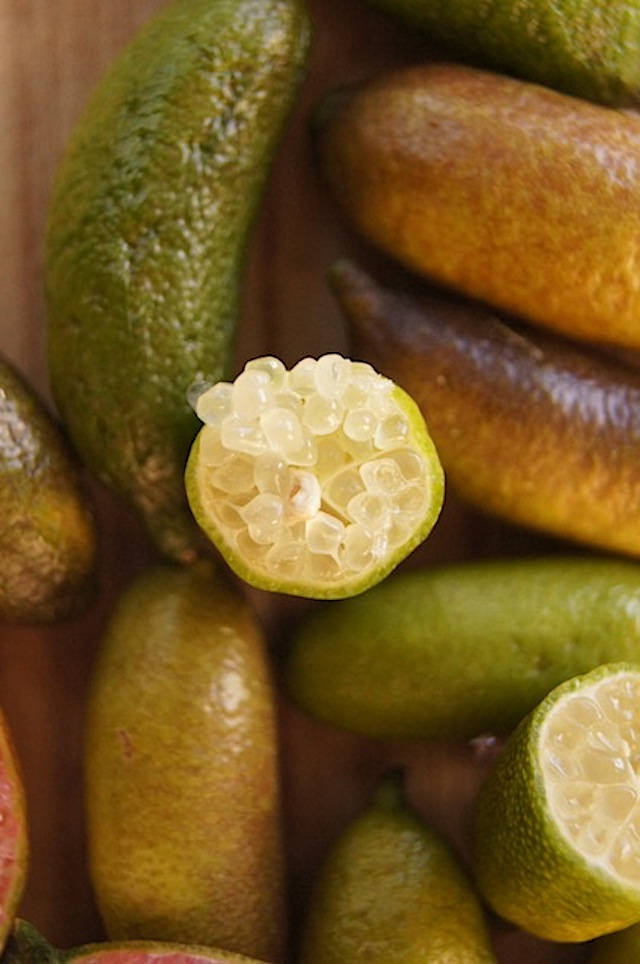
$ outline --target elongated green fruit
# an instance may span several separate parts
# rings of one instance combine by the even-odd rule
[[[50,622],[73,615],[86,603],[94,568],[96,544],[95,524],[87,494],[81,486],[77,464],[59,426],[22,376],[6,359],[0,358],[0,514],[3,520],[0,532],[0,618],[17,622]]]
[[[482,307],[460,300],[447,299],[424,287],[383,287],[366,273],[345,262],[334,266],[331,278],[334,291],[348,321],[354,356],[368,359],[416,400],[427,422],[451,488],[485,512],[563,537],[634,556],[640,554],[640,378],[638,373],[543,332],[511,328]]]
[[[558,683],[607,661],[640,659],[640,565],[608,558],[552,557],[465,563],[394,575],[360,596],[323,606],[300,623],[293,637],[286,675],[288,690],[297,704],[310,714],[330,724],[383,739],[469,739],[486,732],[506,733]]]
[[[582,340],[640,346],[640,291],[638,284],[639,181],[634,173],[640,164],[640,119],[634,112],[611,109],[510,77],[455,64],[430,63],[395,71],[327,98],[317,117],[317,143],[320,166],[350,222],[370,241],[418,273],[517,316]]]
[[[282,960],[285,926],[278,764],[274,696],[262,632],[246,602],[204,561],[189,568],[156,568],[139,576],[121,600],[109,625],[98,660],[89,701],[86,749],[88,836],[91,876],[108,935],[113,941],[138,939],[202,944],[273,961]]]
[[[640,3],[626,0],[561,0],[551,3],[532,0],[493,0],[481,3],[470,0],[370,0],[374,5],[424,32],[430,43],[442,44],[453,54],[483,65],[599,102],[617,105],[636,102],[640,96]]]
[[[201,379],[215,381],[229,373],[247,243],[272,159],[301,80],[309,43],[309,23],[302,0],[174,0],[140,32],[97,88],[72,137],[54,184],[46,240],[46,288],[48,308],[48,355],[53,392],[76,447],[91,469],[139,510],[159,548],[173,558],[190,561],[198,549],[197,529],[186,506],[183,482],[184,463],[198,424],[186,398],[190,384]]]
[[[369,807],[351,822],[330,848],[312,890],[308,914],[303,926],[301,964],[444,964],[492,964],[496,959],[491,949],[484,917],[470,880],[445,840],[407,807],[396,776],[386,777]]]

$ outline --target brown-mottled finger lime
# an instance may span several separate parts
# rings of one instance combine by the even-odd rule
[[[485,513],[606,550],[640,557],[640,372],[554,334],[502,320],[484,305],[447,295],[403,274],[402,281],[384,282],[345,260],[333,266],[330,276],[333,290],[348,322],[351,350],[375,365],[385,364],[385,373],[405,389],[421,408],[443,465],[449,488]]]
[[[444,480],[439,460],[420,411],[408,395],[369,366],[332,353],[318,358],[304,358],[288,372],[278,359],[269,357],[249,361],[234,383],[218,383],[201,394],[194,403],[204,424],[190,453],[186,471],[186,491],[195,518],[234,571],[247,582],[262,589],[317,598],[335,598],[357,594],[384,578],[433,528],[443,502]]]
[[[558,685],[513,732],[482,787],[476,805],[473,824],[474,852],[473,867],[481,893],[497,913],[539,937],[557,941],[582,942],[640,922],[640,859],[638,845],[640,822],[640,788],[638,765],[640,746],[640,664],[612,663]]]

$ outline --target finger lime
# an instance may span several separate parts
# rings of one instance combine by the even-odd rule
[[[330,603],[303,617],[294,631],[286,669],[286,682],[290,695],[303,710],[327,723],[382,739],[470,739],[484,732],[508,733],[556,684],[607,661],[640,659],[640,565],[611,558],[557,557],[467,562],[391,575],[384,583],[355,598]]]
[[[189,503],[199,524],[237,574],[258,588],[317,598],[335,598],[358,593],[384,578],[432,530],[442,505],[444,482],[439,459],[419,410],[408,395],[368,365],[331,353],[318,359],[304,358],[290,372],[273,356],[249,361],[234,383],[218,383],[196,397],[196,410],[205,423],[190,453],[185,477]]]
[[[0,511],[3,521],[0,538],[0,619],[19,622],[48,622],[68,617],[77,612],[86,601],[94,568],[96,545],[95,523],[87,495],[81,485],[77,464],[59,426],[18,370],[5,359],[0,358]]]
[[[304,924],[300,964],[443,964],[454,960],[458,964],[490,964],[494,961],[483,913],[470,880],[448,843],[407,807],[397,776],[385,778],[371,805],[344,830],[339,838],[331,845],[312,888],[307,917]]]
[[[633,112],[603,107],[532,83],[462,65],[433,62],[396,70],[328,96],[317,115],[316,138],[320,167],[349,221],[365,238],[415,272],[518,317],[581,340],[632,347],[640,345],[640,298],[635,240],[640,230],[638,180],[632,175],[640,162],[640,118]]]
[[[412,396],[422,411],[439,454],[450,489],[487,514],[605,550],[640,556],[640,508],[637,495],[640,482],[640,372],[556,335],[504,321],[485,306],[441,293],[414,279],[383,283],[345,260],[331,267],[331,285],[348,323],[352,352],[380,367]]]
[[[640,4],[626,0],[556,0],[552,3],[541,3],[536,0],[492,0],[488,3],[478,3],[473,0],[372,0],[373,4],[423,32],[430,43],[441,45],[456,56],[582,97],[608,104],[636,103],[640,97]]]
[[[198,551],[198,531],[186,505],[183,483],[184,462],[198,425],[186,400],[187,387],[197,378],[223,378],[230,369],[246,249],[270,165],[298,89],[309,45],[309,24],[303,0],[173,0],[142,29],[99,84],[74,132],[56,176],[49,212],[45,256],[48,358],[53,393],[75,446],[90,468],[138,510],[160,549],[174,559],[190,561]]]
[[[138,576],[122,597],[110,622],[99,654],[89,700],[86,745],[87,822],[91,878],[108,936],[113,940],[145,939],[215,946],[274,962],[282,957],[285,929],[279,781],[274,696],[263,634],[249,606],[206,561],[189,568],[155,568]]]
[[[497,913],[539,937],[557,941],[582,942],[623,928],[640,920],[640,860],[639,855],[640,801],[638,769],[640,742],[640,664],[612,663],[572,679],[555,688],[513,732],[480,790],[473,823],[475,877],[483,895]]]

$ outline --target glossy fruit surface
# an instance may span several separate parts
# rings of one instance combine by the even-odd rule
[[[349,325],[352,352],[376,365],[412,395],[424,414],[452,489],[479,509],[516,523],[602,548],[633,555],[640,555],[640,516],[637,493],[640,482],[640,375],[634,370],[556,336],[502,321],[486,308],[463,299],[450,298],[407,278],[384,284],[349,262],[335,264],[330,275],[333,289]]]
[[[194,380],[223,378],[230,369],[246,247],[271,162],[300,81],[309,43],[309,25],[304,6],[297,0],[174,0],[143,28],[99,84],[74,132],[56,178],[48,219],[45,272],[48,309],[48,359],[53,392],[76,447],[92,470],[136,507],[161,550],[174,559],[190,561],[198,549],[197,531],[186,505],[182,478],[187,451],[196,432],[196,422],[185,395]]]
[[[524,81],[460,65],[434,62],[391,72],[327,97],[316,119],[316,138],[320,167],[348,219],[364,237],[418,273],[514,315],[578,339],[631,346],[640,346],[637,238],[640,222],[636,169],[640,161],[640,118],[632,111],[613,110]]]
[[[640,920],[640,867],[637,857],[637,827],[640,816],[637,773],[640,682],[640,664],[611,663],[557,686],[513,732],[481,789],[474,813],[474,873],[481,892],[496,912],[534,934],[556,941],[585,941],[621,929]]]
[[[92,879],[109,938],[116,940],[142,939],[205,944],[274,961],[281,959],[285,927],[280,822],[280,800],[274,698],[262,633],[250,608],[226,581],[205,562],[186,569],[155,568],[139,576],[119,603],[103,642],[90,695],[86,745],[88,838]]]
[[[308,915],[303,928],[301,964],[357,964],[364,961],[375,964],[429,964],[491,964],[497,960],[491,949],[483,914],[471,883],[453,851],[441,836],[410,811],[405,802],[397,778],[387,778],[379,788],[373,803],[348,826],[330,848],[321,867],[310,898]]]
[[[23,377],[6,359],[0,359],[0,511],[3,521],[0,533],[0,618],[20,622],[48,622],[66,617],[78,611],[85,602],[94,565],[96,536],[93,517],[86,493],[81,488],[77,466],[58,425]]]
[[[474,872],[481,892],[497,913],[532,933],[551,940],[581,942],[618,930],[640,920],[640,867],[637,856],[637,828],[640,817],[637,770],[640,703],[640,664],[604,664],[555,688],[513,732],[481,789],[474,815]]]
[[[186,492],[195,518],[237,574],[258,588],[318,598],[335,598],[354,594],[380,581],[430,533],[443,503],[444,479],[440,463],[423,418],[412,399],[370,366],[332,353],[318,359],[305,358],[288,371],[278,359],[270,357],[251,360],[234,383],[217,383],[198,397],[195,408],[205,423],[190,453],[186,473]]]
[[[611,660],[640,660],[640,566],[611,558],[557,557],[468,562],[391,575],[384,583],[355,598],[328,604],[302,618],[293,633],[286,672],[287,687],[295,702],[308,713],[332,725],[383,739],[471,739],[483,733],[508,733],[556,684]]]
[[[636,103],[640,95],[640,4],[623,0],[557,0],[553,3],[541,3],[537,0],[497,0],[484,4],[468,0],[371,0],[374,5],[400,18],[412,28],[422,30],[430,43],[442,45],[452,54],[574,95],[609,104]]]

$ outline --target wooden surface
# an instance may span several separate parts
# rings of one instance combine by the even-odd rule
[[[66,947],[103,936],[86,869],[82,793],[82,744],[84,701],[96,646],[118,592],[153,556],[135,520],[115,499],[91,482],[101,534],[99,596],[83,618],[48,629],[0,626],[0,702],[11,724],[24,772],[28,798],[32,849],[27,889],[20,910],[51,940]],[[91,88],[123,43],[161,4],[161,0],[0,0],[0,287],[1,351],[14,361],[45,398],[49,399],[44,350],[45,325],[41,278],[43,224],[52,175],[70,131]],[[367,76],[392,64],[423,56],[409,35],[353,0],[312,0],[316,42],[308,80],[281,151],[255,234],[238,345],[238,367],[251,355],[269,352],[290,363],[305,355],[347,348],[342,322],[325,286],[324,271],[335,256],[360,250],[325,193],[314,168],[308,135],[308,112],[323,91],[350,79]],[[301,913],[314,868],[335,832],[362,806],[382,769],[393,761],[409,766],[409,789],[416,806],[464,851],[469,805],[491,752],[474,747],[379,745],[321,727],[298,714],[282,700],[282,751],[286,825],[294,923]],[[460,506],[449,492],[442,517],[428,543],[406,564],[414,567],[428,561],[533,551],[546,544],[542,539],[498,525]],[[496,946],[501,962],[577,961],[580,953],[569,947],[552,947],[496,924]],[[253,592],[252,597],[265,622],[276,662],[281,651],[287,624],[309,604]]]

